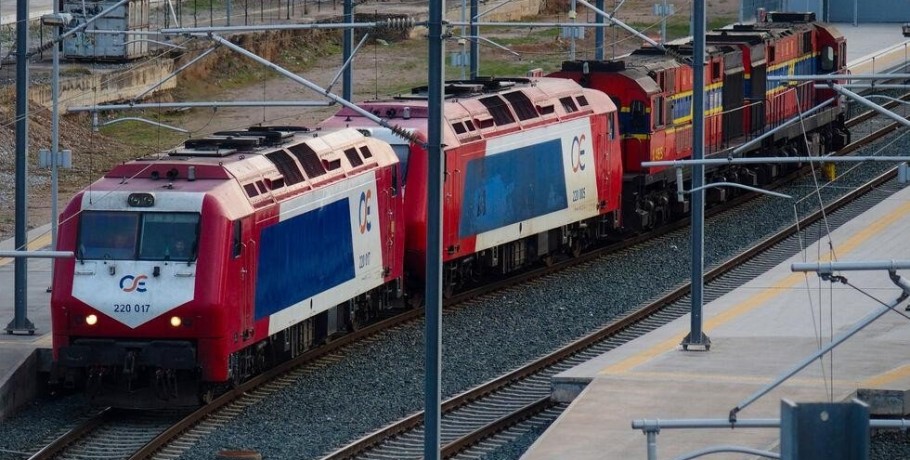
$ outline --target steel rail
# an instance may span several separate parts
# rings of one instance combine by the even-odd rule
[[[221,395],[208,404],[191,413],[150,441],[130,457],[131,460],[137,460],[149,458],[185,431],[201,421],[254,389],[263,385],[291,371],[360,341],[365,338],[402,324],[412,321],[422,316],[422,310],[412,309],[388,319],[375,323],[310,351],[306,352],[295,358],[285,362],[239,385],[235,388]]]
[[[49,460],[55,458],[61,453],[70,445],[84,437],[106,423],[111,418],[112,412],[112,408],[106,408],[68,431],[28,458],[31,460]]]

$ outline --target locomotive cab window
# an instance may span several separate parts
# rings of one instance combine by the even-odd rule
[[[144,213],[142,221],[139,255],[141,260],[157,260],[190,261],[195,260],[198,247],[198,234],[199,214],[193,213]]]
[[[186,261],[195,260],[197,248],[199,213],[145,213],[114,211],[84,211],[80,219],[80,226],[76,256],[81,259],[112,260],[163,260]]]
[[[140,213],[134,212],[94,211],[86,211],[81,214],[77,250],[77,259],[124,260],[135,260]]]

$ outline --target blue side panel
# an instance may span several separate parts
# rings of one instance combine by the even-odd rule
[[[352,233],[348,198],[345,198],[318,209],[303,214],[263,229],[261,238],[256,289],[255,312],[256,319],[260,319],[354,278]]]
[[[567,207],[566,189],[561,141],[557,139],[469,161],[465,177],[465,192],[462,204],[459,236],[463,238],[495,229],[563,209]]]

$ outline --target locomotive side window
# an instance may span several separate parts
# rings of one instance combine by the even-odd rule
[[[554,105],[550,104],[551,105],[540,106],[536,106],[537,110],[541,115],[545,115],[554,113],[555,109]]]
[[[521,91],[515,91],[502,94],[509,101],[519,118],[522,121],[538,117],[538,114],[534,106],[528,97]]]
[[[648,119],[645,110],[645,106],[644,101],[636,100],[631,102],[631,131],[635,133],[644,133],[648,131]]]
[[[653,100],[652,105],[655,109],[653,113],[653,126],[656,128],[664,125],[664,100],[663,96],[656,96]]]
[[[494,123],[499,126],[516,122],[507,103],[497,96],[489,96],[491,97],[480,98],[479,100],[488,110],[493,119]]]
[[[142,222],[140,248],[140,260],[160,260],[191,261],[196,259],[198,233],[199,213],[145,213],[142,217]]]
[[[137,237],[139,226],[139,213],[132,212],[86,211],[81,214],[77,253],[77,258],[82,259],[125,260],[135,259]]]
[[[259,193],[254,183],[244,184],[244,188],[248,196],[252,198],[253,197],[257,196]]]
[[[398,174],[398,165],[393,165],[391,169],[391,196],[397,196],[399,191]]]
[[[311,179],[326,174],[326,171],[321,162],[317,154],[305,143],[301,143],[290,147],[288,149],[298,160],[302,166],[307,176]]]
[[[401,185],[405,185],[404,182],[406,181],[409,161],[410,152],[410,148],[409,144],[397,144],[393,145],[393,149],[400,162],[399,164],[402,181]]]
[[[343,151],[345,155],[353,167],[357,167],[363,165],[363,161],[362,160],[357,152],[356,148],[350,148]]]
[[[280,150],[265,155],[276,167],[286,180],[287,184],[292,185],[301,182],[305,179],[297,165],[288,153],[282,150]]]
[[[822,71],[831,72],[835,67],[835,55],[833,47],[829,46],[825,46],[823,49],[821,54],[820,67]]]
[[[571,113],[577,111],[578,109],[574,101],[571,97],[564,97],[559,99],[564,108],[567,113]]]

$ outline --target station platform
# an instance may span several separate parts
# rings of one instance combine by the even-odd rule
[[[790,263],[816,260],[797,256],[704,308],[704,330],[713,342],[709,352],[683,351],[679,345],[691,326],[689,315],[598,358],[554,377],[554,399],[572,402],[568,409],[528,450],[521,460],[555,459],[646,458],[646,435],[630,426],[634,419],[726,418],[732,408],[817,349],[819,327],[827,340],[877,307],[868,298],[842,285],[819,284],[819,278],[790,272]],[[910,358],[905,358],[910,322],[896,314],[888,314],[836,350],[833,374],[816,363],[745,410],[740,418],[779,418],[782,397],[798,402],[841,401],[864,389],[863,393],[908,400],[906,409],[873,407],[873,412],[891,411],[890,416],[910,414]],[[900,241],[910,221],[910,190],[903,191],[833,233],[838,260],[875,260],[910,259],[910,249]],[[910,58],[910,41],[902,35],[900,24],[835,24],[848,40],[848,64],[853,74],[905,71]],[[670,430],[657,435],[660,458],[671,458],[713,445],[745,445],[757,449],[773,449],[779,441],[778,430]],[[846,276],[884,301],[894,300],[899,292],[884,272],[854,272]],[[835,309],[812,313],[809,305],[830,304],[836,298]],[[806,254],[820,254],[816,243]],[[818,299],[819,289],[825,289],[825,297]]]
[[[29,259],[27,270],[27,319],[36,327],[33,334],[24,331],[11,334],[6,332],[6,327],[15,319],[14,273],[14,260],[10,258],[0,258],[0,320],[0,391],[0,421],[12,414],[20,407],[34,398],[39,390],[42,382],[38,379],[38,370],[42,365],[46,365],[50,355],[51,343],[50,294],[47,290],[51,282],[51,259]],[[49,248],[51,241],[49,224],[28,232],[29,250],[39,250]],[[0,250],[9,251],[14,249],[14,243],[11,239],[0,242]]]
[[[910,58],[910,39],[902,35],[901,24],[894,23],[878,24],[860,24],[856,26],[846,23],[835,23],[834,25],[845,37],[847,44],[847,65],[852,74],[869,74],[887,72],[906,72],[906,67]]]
[[[866,316],[884,306],[866,295],[888,304],[902,293],[890,280],[887,271],[858,271],[841,273],[858,289],[821,280],[815,273],[792,273],[790,264],[800,262],[910,260],[910,247],[905,244],[906,229],[910,227],[910,186],[834,231],[830,238],[836,257],[827,250],[828,239],[818,243],[703,308],[703,330],[712,342],[709,351],[683,351],[680,344],[690,329],[690,316],[686,316],[553,378],[553,398],[573,402],[524,455],[523,460],[570,458],[574,460],[595,459],[647,458],[646,435],[630,426],[634,419],[727,419],[731,410],[781,376]],[[893,312],[889,312],[842,344],[822,361],[816,361],[737,414],[739,419],[778,419],[783,397],[794,402],[840,402],[856,396],[870,404],[870,413],[900,418],[910,412],[906,397],[910,388],[910,356],[907,352],[910,323],[904,315],[905,301]],[[709,429],[663,430],[657,436],[658,458],[673,458],[718,445],[744,446],[761,450],[774,450],[779,442],[779,429]],[[742,454],[710,458],[756,458]],[[897,273],[910,280],[910,269]]]

